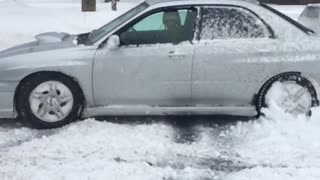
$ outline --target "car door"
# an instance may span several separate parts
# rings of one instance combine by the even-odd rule
[[[97,51],[95,58],[93,76],[93,83],[95,103],[99,106],[112,105],[138,105],[161,106],[182,106],[190,104],[191,94],[191,69],[195,46],[190,42],[193,38],[193,28],[195,24],[196,13],[194,9],[186,8],[175,8],[173,7],[168,10],[164,9],[154,10],[132,21],[115,33],[120,37],[120,47],[115,49],[102,48]],[[168,29],[168,23],[173,23],[179,29],[170,31]],[[179,32],[179,38],[173,34]]]
[[[225,6],[206,6],[201,8],[202,17],[199,27],[201,29],[198,35],[199,42],[196,48],[193,68],[192,91],[193,104],[197,105],[220,106],[248,106],[252,104],[254,94],[258,92],[260,87],[264,84],[266,80],[280,71],[282,64],[277,58],[278,56],[279,42],[274,37],[272,30],[262,20],[249,10],[241,7]]]

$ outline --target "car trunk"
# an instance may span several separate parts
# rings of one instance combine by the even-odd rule
[[[320,33],[320,5],[310,5],[306,7],[300,16],[298,20],[298,22],[312,30],[318,34]]]

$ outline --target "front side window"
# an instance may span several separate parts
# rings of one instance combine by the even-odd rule
[[[195,10],[191,9],[181,9],[179,10],[171,10],[165,11],[155,12],[130,25],[126,28],[118,33],[122,45],[132,45],[155,44],[159,44],[170,43],[177,44],[184,41],[192,41],[195,23],[196,14]]]
[[[261,20],[257,18],[257,17],[247,10],[241,8],[233,7],[204,7],[202,10],[202,20],[200,25],[202,30],[200,35],[202,39],[210,40],[215,39],[225,39],[246,38],[263,38],[268,36],[266,32],[266,27]]]
[[[141,12],[149,6],[146,2],[144,2],[138,5],[134,8],[125,13],[119,17],[113,20],[109,23],[96,30],[92,31],[88,36],[86,44],[92,44],[104,37],[106,35],[114,29],[122,24],[134,16]]]

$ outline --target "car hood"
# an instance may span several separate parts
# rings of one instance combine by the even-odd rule
[[[17,55],[36,52],[52,50],[64,48],[74,47],[78,45],[77,44],[76,40],[77,36],[75,35],[71,35],[66,33],[48,32],[47,33],[43,33],[35,36],[36,41],[27,43],[10,48],[0,52],[0,58]]]

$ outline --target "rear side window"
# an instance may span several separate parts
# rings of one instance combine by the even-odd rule
[[[202,19],[200,24],[201,28],[201,34],[200,32],[201,39],[209,40],[216,39],[225,39],[248,38],[261,38],[268,37],[267,29],[263,22],[259,19],[253,14],[249,11],[242,8],[217,6],[218,7],[206,7],[202,8],[202,14],[201,12]]]

